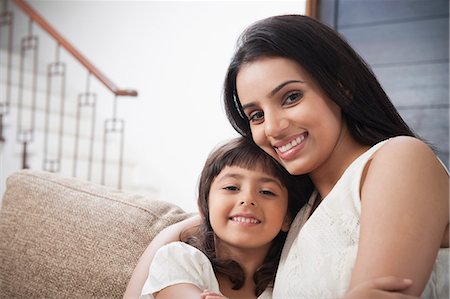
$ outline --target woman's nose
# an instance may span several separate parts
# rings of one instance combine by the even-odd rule
[[[265,128],[265,132],[266,136],[275,137],[276,137],[280,136],[285,129],[289,126],[289,121],[285,118],[280,115],[277,115],[277,111],[271,115],[265,115],[265,122],[264,120]]]

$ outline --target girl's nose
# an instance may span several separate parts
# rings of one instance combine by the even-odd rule
[[[242,201],[241,200],[240,205],[245,205],[256,206],[256,203],[255,202],[250,200],[245,200],[247,201]]]

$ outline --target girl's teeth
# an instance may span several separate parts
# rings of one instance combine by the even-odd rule
[[[248,223],[259,223],[259,220],[253,218],[239,217],[232,217],[232,220],[237,222]]]
[[[303,141],[305,137],[303,135],[301,136],[300,136],[285,145],[278,148],[280,151],[281,152],[283,153],[291,149],[299,144]]]

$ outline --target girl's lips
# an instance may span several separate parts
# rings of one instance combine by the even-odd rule
[[[294,137],[289,139],[289,141],[285,141],[277,143],[274,147],[275,150],[280,158],[284,160],[291,160],[295,158],[297,154],[304,146],[305,141],[307,140],[308,135],[307,131],[303,133],[298,135]]]

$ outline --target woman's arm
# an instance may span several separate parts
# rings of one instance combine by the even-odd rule
[[[142,289],[147,278],[150,264],[157,250],[166,244],[176,241],[180,241],[180,233],[185,230],[198,224],[200,220],[200,216],[194,216],[165,228],[159,233],[155,237],[148,246],[140,258],[134,270],[123,297],[125,299],[135,299],[141,296]]]
[[[199,299],[228,299],[228,298],[224,296],[214,292],[210,292],[209,290],[205,289],[201,294],[201,295]]]
[[[172,285],[163,289],[154,295],[155,299],[172,299],[177,298],[196,299],[200,299],[201,297],[202,291],[196,286],[192,284],[186,283],[182,283],[178,284]]]
[[[414,298],[419,299],[419,297],[404,294],[400,293],[406,290],[411,287],[412,281],[408,279],[402,279],[394,277],[383,277],[379,278],[373,279],[360,284],[347,293],[344,299],[362,299],[360,298],[369,299],[412,299]]]
[[[347,293],[344,299],[362,299],[360,298],[369,299],[419,299],[419,297],[401,294],[399,292],[411,287],[413,281],[394,277],[383,277],[381,278],[377,278],[363,283],[354,288],[351,292]],[[206,290],[201,291],[198,287],[192,284],[184,283],[174,285],[170,286],[153,295],[157,299],[167,299],[180,298],[180,294],[183,294],[182,298],[187,299],[227,299],[225,296]]]
[[[449,216],[449,177],[429,147],[417,139],[409,137],[397,137],[387,142],[374,156],[363,177],[361,192],[361,204],[360,237],[357,257],[349,289],[372,278],[387,276],[408,277],[414,281],[414,285],[404,293],[419,296],[423,291],[433,267],[439,249],[448,230]]]

